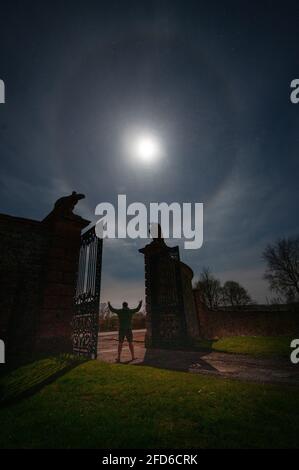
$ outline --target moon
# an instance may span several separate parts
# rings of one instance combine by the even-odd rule
[[[157,138],[151,135],[141,135],[136,138],[134,146],[134,153],[136,158],[140,161],[146,164],[150,164],[156,162],[161,156],[161,146]]]

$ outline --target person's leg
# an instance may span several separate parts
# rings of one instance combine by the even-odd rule
[[[123,341],[119,341],[118,346],[118,353],[117,362],[120,362],[122,349],[123,345]]]
[[[134,349],[134,345],[133,342],[129,342],[129,348],[131,353],[132,359],[133,361],[135,358]]]
[[[119,338],[118,349],[118,353],[117,362],[120,362],[121,355],[123,344],[125,338],[125,334],[124,331],[119,330],[119,336],[118,340]]]
[[[132,360],[136,359],[135,358],[134,350],[133,337],[132,329],[129,329],[127,332],[127,338],[129,345],[130,353],[131,351]]]

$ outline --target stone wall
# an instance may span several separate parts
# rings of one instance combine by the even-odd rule
[[[71,340],[72,328],[71,323],[73,311],[73,303],[80,245],[81,230],[90,223],[77,215],[52,212],[44,221],[37,221],[0,214],[0,284],[1,288],[0,307],[0,338],[4,340],[8,354],[30,353],[34,351],[45,352],[72,352]]]
[[[198,318],[200,338],[213,339],[230,336],[237,336],[241,335],[250,336],[270,336],[287,335],[295,338],[299,336],[299,307],[285,307],[274,309],[272,307],[260,306],[256,306],[232,310],[218,310],[212,311],[207,309],[201,301],[200,291],[196,289],[194,295]]]
[[[44,263],[49,241],[48,234],[44,227],[37,221],[0,214],[0,248],[1,252],[0,263],[0,284],[1,288],[0,305],[0,336],[5,342],[7,351],[14,353],[26,351],[32,351],[37,327],[38,316],[42,299],[42,295],[44,272]]]
[[[199,338],[199,326],[198,319],[192,288],[193,271],[189,266],[182,262],[178,262],[180,263],[182,288],[183,302],[184,309],[186,322],[187,334],[188,338]]]

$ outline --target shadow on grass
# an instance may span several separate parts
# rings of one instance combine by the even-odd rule
[[[39,358],[39,360],[27,360],[26,364],[9,372],[0,379],[0,408],[15,404],[21,400],[29,397],[35,394],[64,375],[68,372],[84,362],[86,362],[86,359],[66,354],[60,356]]]
[[[162,369],[174,370],[179,371],[188,371],[195,367],[202,370],[213,372],[218,372],[218,370],[201,357],[207,355],[207,350],[203,351],[202,349],[201,351],[175,350],[147,349],[145,353],[143,361],[141,363],[133,364],[134,365],[148,366],[157,368]]]
[[[26,366],[35,362],[41,360],[49,358],[49,354],[43,353],[40,353],[36,354],[28,354],[20,355],[22,354],[8,356],[8,357],[5,364],[0,368],[0,383],[3,378],[17,369],[21,367]]]

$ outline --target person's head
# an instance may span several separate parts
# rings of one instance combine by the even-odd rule
[[[123,302],[122,306],[124,307],[122,308],[128,308],[128,303],[127,302]]]

